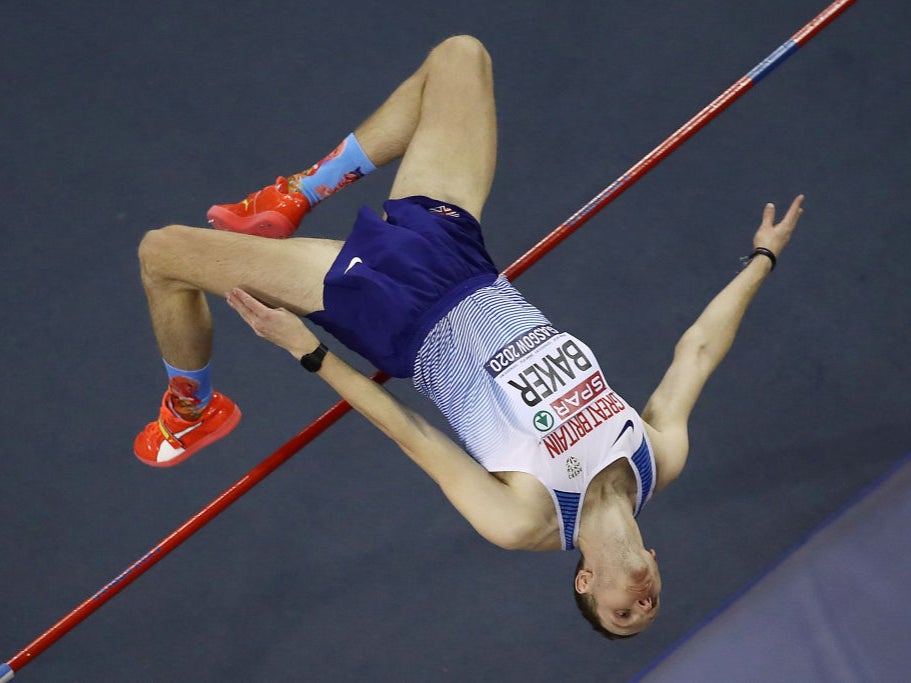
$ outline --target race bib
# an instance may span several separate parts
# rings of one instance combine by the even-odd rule
[[[561,333],[551,326],[542,325],[527,332],[504,346],[488,359],[484,368],[509,397],[524,424],[533,428],[548,447],[551,457],[564,452],[598,425],[626,407],[622,400],[608,386],[594,356],[589,347],[568,333]]]

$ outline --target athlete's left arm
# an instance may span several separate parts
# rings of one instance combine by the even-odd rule
[[[642,412],[643,419],[648,425],[657,464],[657,489],[661,489],[677,478],[685,465],[689,447],[687,425],[690,414],[707,380],[729,351],[745,312],[772,268],[772,259],[758,254],[712,301],[676,344],[672,363]],[[767,249],[778,257],[787,244],[802,212],[803,195],[796,197],[781,222],[774,224],[775,210],[771,203],[764,208],[762,223],[753,238],[753,247]]]

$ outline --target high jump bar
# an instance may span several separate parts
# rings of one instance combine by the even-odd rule
[[[8,661],[0,665],[0,683],[7,683],[21,669],[208,523],[347,413],[351,408],[345,401],[339,401],[314,421],[161,541],[115,578],[57,622]],[[855,2],[855,0],[836,0],[773,52],[606,188],[503,271],[509,280],[517,278],[597,213],[776,68]],[[381,384],[390,379],[385,373],[376,372],[371,379]]]

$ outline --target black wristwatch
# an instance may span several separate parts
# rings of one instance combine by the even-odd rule
[[[325,356],[328,351],[328,347],[324,343],[320,343],[316,350],[310,353],[303,355],[300,359],[300,363],[303,368],[310,372],[318,372],[321,368]]]

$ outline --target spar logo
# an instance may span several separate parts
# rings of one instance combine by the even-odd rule
[[[534,425],[537,430],[542,432],[546,432],[553,428],[555,422],[552,414],[544,409],[536,413],[533,420]]]
[[[550,403],[551,408],[555,411],[558,417],[563,421],[583,408],[598,395],[607,390],[607,384],[599,370],[572,389]]]

